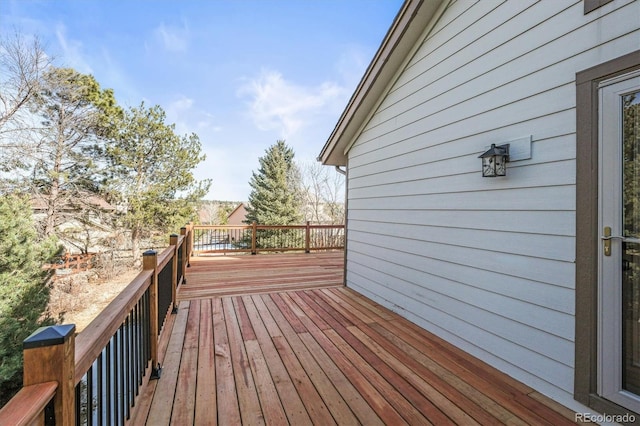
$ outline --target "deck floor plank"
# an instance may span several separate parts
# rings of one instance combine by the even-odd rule
[[[312,357],[302,342],[297,339],[292,338],[288,340],[284,338],[288,331],[291,336],[293,330],[281,321],[282,326],[287,331],[276,336],[272,335],[272,339],[281,353],[284,363],[287,367],[301,396],[309,410],[309,414],[315,423],[320,425],[336,423],[342,425],[358,424],[356,418],[346,402],[333,386],[317,363],[311,361]],[[265,321],[267,316],[272,318],[267,322],[281,330],[274,317],[280,313],[276,305],[269,299],[269,309],[263,298],[256,300],[256,305],[262,304],[261,315]],[[329,406],[328,410],[319,393],[323,395]],[[306,362],[306,373],[300,362]],[[323,419],[327,414],[335,420]],[[315,377],[314,383],[310,381],[309,376]],[[318,408],[323,411],[318,413]]]
[[[218,410],[217,415],[218,424],[225,425],[241,424],[241,419],[239,403],[236,391],[236,381],[234,377],[235,370],[233,366],[227,329],[226,319],[223,310],[221,298],[212,299],[212,316],[214,331],[214,350],[216,377],[216,397]]]
[[[177,381],[174,401],[174,408],[172,414],[172,423],[177,424],[193,424],[195,408],[195,402],[198,359],[198,351],[200,332],[200,301],[196,300],[190,304],[182,351],[182,355],[178,374],[179,380]]]
[[[273,378],[270,373],[263,353],[257,340],[245,341],[245,344],[252,372],[256,380],[256,385],[258,392],[266,423],[275,425],[288,423],[286,413],[275,386]]]
[[[192,258],[187,273],[187,284],[180,288],[179,300],[186,300],[219,296],[227,296],[280,291],[293,291],[302,289],[341,286],[343,282],[343,254],[340,250],[332,252],[304,254],[279,254],[223,256],[201,256]]]
[[[362,295],[342,286],[343,252],[310,254],[275,254],[251,256],[205,256],[193,258],[186,277],[187,284],[179,287],[179,310],[167,324],[166,350],[161,354],[163,373],[160,380],[151,382],[142,392],[145,399],[138,404],[142,412],[134,412],[135,423],[153,425],[177,424],[232,425],[329,424],[348,425],[511,424],[570,425],[572,412]]]
[[[353,324],[337,311],[325,309],[327,304],[317,298],[313,299],[310,295],[305,292],[300,296],[311,308],[331,326],[327,332],[333,341],[358,359],[362,359],[366,365],[374,368],[398,393],[388,393],[391,398],[390,402],[399,403],[406,399],[412,405],[401,412],[411,424],[421,424],[426,420],[423,416],[437,424],[450,424],[451,422],[438,408],[425,398],[408,382],[407,378],[394,373],[392,369],[373,351],[356,338],[348,328]],[[402,399],[398,398],[397,394],[401,395]]]
[[[499,420],[471,400],[448,382],[457,380],[449,374],[446,380],[441,378],[415,360],[423,355],[416,351],[395,335],[378,332],[379,328],[378,323],[383,318],[375,318],[376,313],[367,311],[365,306],[358,304],[353,305],[338,297],[332,291],[319,291],[319,296],[324,299],[336,309],[349,318],[360,328],[353,328],[352,333],[370,347],[377,347],[376,353],[380,353],[386,358],[386,362],[402,375],[408,378],[412,384],[442,409],[446,407],[444,412],[458,424],[472,424],[477,423],[490,424]],[[421,376],[414,375],[410,372],[424,370]],[[358,325],[364,322],[366,326]],[[364,319],[358,323],[359,318]]]
[[[455,376],[465,377],[465,381],[480,391],[484,395],[493,398],[499,406],[509,405],[512,412],[506,415],[502,414],[499,418],[510,418],[509,422],[519,422],[513,419],[519,419],[526,424],[565,424],[566,418],[556,417],[556,413],[549,413],[552,419],[540,417],[536,411],[546,412],[543,410],[531,410],[519,404],[505,404],[509,402],[516,402],[515,395],[527,395],[532,392],[532,389],[496,370],[488,371],[486,364],[465,354],[458,349],[434,336],[432,340],[425,340],[419,337],[423,330],[408,321],[398,317],[396,321],[383,322],[393,335],[403,336],[410,341],[414,341],[423,353],[430,353],[430,359],[449,365]],[[411,336],[411,330],[415,331],[418,336]],[[537,402],[531,401],[532,406],[536,406]],[[491,405],[484,407],[487,411]]]
[[[453,388],[462,395],[460,399],[450,398],[456,400],[459,405],[464,406],[473,417],[481,423],[490,424],[489,420],[483,422],[483,418],[494,418],[500,423],[506,423],[514,425],[526,425],[526,422],[521,421],[510,412],[463,379],[458,375],[448,370],[436,362],[429,356],[412,346],[404,340],[397,334],[391,332],[379,324],[375,324],[371,327],[385,338],[391,342],[401,351],[407,354],[408,357],[414,361],[410,365],[420,364],[423,368],[423,375],[439,387],[443,386]],[[469,407],[469,404],[464,401],[465,398],[477,405],[482,412],[478,415],[475,407]]]
[[[460,384],[460,381],[453,378],[465,377],[464,383],[471,389],[478,390],[482,396],[477,398],[483,403],[482,407],[489,412],[493,412],[497,418],[510,423],[527,424],[519,419],[518,414],[528,420],[532,420],[525,411],[519,410],[514,414],[503,409],[500,403],[505,401],[505,395],[503,389],[507,383],[498,382],[488,383],[481,377],[476,377],[476,373],[484,371],[476,368],[477,364],[475,359],[467,361],[467,357],[460,357],[461,351],[435,337],[429,340],[425,340],[411,331],[422,331],[412,323],[397,316],[394,321],[384,321],[380,316],[376,324],[372,324],[372,328],[388,330],[387,338],[393,341],[395,336],[402,339],[406,342],[413,342],[418,350],[414,354],[414,359],[422,359],[425,366],[448,378],[448,384]],[[355,302],[364,309],[368,310],[374,316],[381,312],[379,305],[369,301],[357,294],[355,298],[348,298],[348,302]],[[520,392],[528,393],[531,389],[516,382]],[[446,374],[439,368],[442,363],[451,369],[451,374]],[[489,394],[493,396],[497,403],[486,397],[487,392],[482,392],[482,389],[490,389]],[[430,357],[419,357],[425,353],[429,353]],[[389,314],[382,311],[387,319]],[[474,397],[477,393],[469,392]],[[490,379],[496,379],[493,374]],[[396,342],[399,347],[402,343]],[[405,347],[405,351],[411,350]],[[507,394],[506,399],[511,398]]]
[[[164,360],[161,377],[156,383],[156,387],[152,402],[147,419],[147,424],[152,425],[160,425],[169,424],[171,417],[174,404],[176,387],[178,380],[178,375],[186,331],[188,317],[189,311],[188,304],[181,304],[182,308],[178,311],[176,319],[173,325],[172,333],[164,356]]]
[[[273,340],[268,331],[263,318],[261,318],[258,309],[250,296],[243,296],[243,301],[247,310],[249,318],[253,326],[262,355],[272,379],[272,381],[279,396],[287,418],[291,424],[310,424],[311,420],[299,394],[298,393],[280,355],[277,350]],[[247,344],[253,342],[248,340]]]
[[[355,418],[341,396],[337,393],[320,367],[315,361],[297,335],[268,295],[259,297],[253,296],[254,301],[260,312],[262,319],[269,315],[280,332],[270,332],[273,341],[286,367],[311,418],[316,423],[324,425],[339,424],[356,424]]]
[[[214,341],[212,317],[212,308],[211,299],[201,301],[200,312],[198,358],[196,385],[197,383],[195,405],[194,424],[199,425],[217,425],[216,375],[215,366],[215,358]]]
[[[238,404],[244,424],[259,425],[264,423],[264,418],[257,392],[246,349],[244,344],[244,340],[255,340],[255,335],[252,334],[248,336],[241,331],[239,306],[237,300],[225,299],[223,305],[228,333],[230,353],[232,360],[237,392]],[[244,305],[240,304],[244,311]]]
[[[306,353],[311,354],[310,358],[302,358],[306,363],[306,368],[312,378],[320,377],[322,384],[316,384],[318,391],[322,393],[325,398],[325,402],[330,408],[332,412],[336,412],[335,406],[344,400],[357,417],[361,424],[370,425],[381,424],[381,419],[362,396],[364,394],[374,397],[378,392],[362,375],[336,347],[332,345],[328,338],[320,333],[316,336],[320,336],[325,345],[320,345],[308,332],[303,325],[303,330],[292,334],[293,326],[283,334],[291,341],[300,341],[306,348]],[[326,376],[340,396],[336,395],[331,387],[323,381]],[[284,303],[280,294],[273,294],[271,298],[278,298]],[[305,353],[305,350],[296,346],[296,353]],[[385,405],[381,410],[389,410],[389,406]],[[318,371],[315,366],[321,367]],[[389,412],[395,412],[392,408]],[[347,375],[351,377],[351,382]]]

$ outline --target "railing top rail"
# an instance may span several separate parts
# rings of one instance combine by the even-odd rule
[[[257,229],[267,230],[272,230],[291,229],[306,229],[307,225],[256,225]]]
[[[44,410],[51,401],[55,407],[56,417],[60,414],[63,424],[72,424],[74,416],[74,409],[76,394],[73,390],[92,367],[111,340],[140,301],[153,282],[154,268],[149,268],[140,272],[114,300],[80,333],[64,349],[62,354],[56,354],[56,359],[48,360],[50,351],[30,352],[28,363],[34,373],[26,381],[34,384],[23,387],[0,411],[0,424],[23,425],[42,424],[44,417]],[[186,260],[190,254],[191,236],[193,225],[189,224],[181,229],[181,235],[171,239],[168,247],[154,259],[154,267],[161,268],[177,255],[177,249],[183,245],[186,249],[186,256],[182,257],[182,268],[186,267]],[[154,367],[158,360],[156,335],[158,318],[155,325],[155,332],[151,340],[150,358]],[[49,368],[41,371],[36,364],[43,359],[53,362],[61,368]],[[151,315],[150,327],[153,332],[155,315]],[[75,327],[71,325],[68,333],[73,333]],[[75,350],[66,350],[72,346]],[[171,300],[175,301],[174,293]],[[90,390],[86,395],[92,395]],[[174,266],[172,273],[176,273]],[[25,373],[27,369],[25,360]]]
[[[194,225],[192,229],[251,229],[253,225]],[[255,224],[259,228],[263,227],[266,228],[282,228],[286,229],[293,228],[305,228],[308,226],[305,224],[291,225],[265,225]],[[319,228],[343,228],[345,224],[309,224],[308,227]]]
[[[24,386],[0,411],[0,424],[5,425],[17,425],[15,426],[31,425],[35,423],[49,402],[53,398],[58,387],[58,383],[54,381]]]
[[[75,343],[75,385],[79,382],[98,356],[134,306],[151,283],[152,270],[147,270],[141,272],[84,330],[77,335]]]
[[[157,267],[159,271],[171,260],[172,256],[175,251],[175,246],[171,245],[163,250],[162,252],[158,254]]]
[[[195,225],[194,224],[193,229],[251,229],[253,225]]]

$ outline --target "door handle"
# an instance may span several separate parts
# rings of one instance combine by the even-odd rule
[[[607,226],[603,230],[603,234],[605,234],[601,237],[602,241],[603,239],[604,247],[603,251],[605,256],[611,256],[611,241],[615,239],[624,242],[636,244],[640,244],[640,238],[636,237],[614,236],[611,235],[611,227]]]

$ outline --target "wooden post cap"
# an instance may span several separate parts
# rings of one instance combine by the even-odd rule
[[[153,250],[148,250],[144,252],[143,251],[143,256],[152,256],[157,254],[157,251]]]
[[[44,327],[40,327],[23,341],[23,349],[29,349],[62,344],[66,342],[69,338],[69,337],[75,333],[76,324],[66,324],[64,325],[57,325]]]

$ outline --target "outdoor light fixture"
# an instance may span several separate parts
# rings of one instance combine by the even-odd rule
[[[506,164],[509,160],[509,144],[499,145],[491,144],[491,148],[479,156],[482,160],[482,176],[487,177],[506,176]]]

